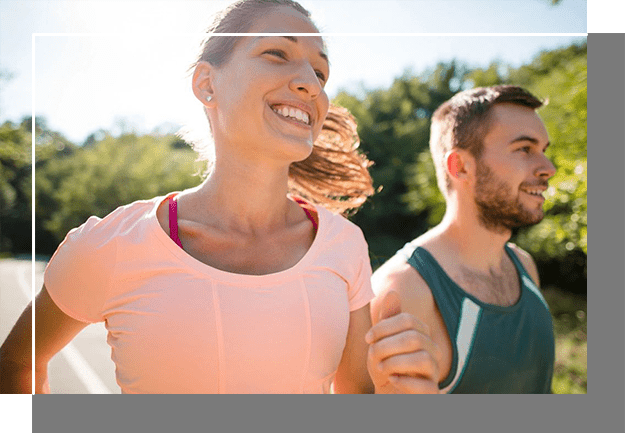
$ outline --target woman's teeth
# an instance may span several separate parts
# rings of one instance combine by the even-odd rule
[[[309,114],[299,109],[293,107],[283,106],[272,106],[273,111],[280,115],[284,117],[291,118],[295,119],[309,126]]]

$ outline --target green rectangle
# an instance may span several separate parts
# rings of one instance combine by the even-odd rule
[[[0,428],[3,432],[20,433],[32,433],[33,425],[33,396],[29,394],[2,394],[0,397]]]
[[[588,33],[625,33],[625,2],[621,1],[605,0],[589,0],[587,13]]]

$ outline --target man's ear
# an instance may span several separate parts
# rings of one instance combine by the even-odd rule
[[[193,93],[200,102],[207,107],[214,104],[214,90],[213,86],[214,72],[214,67],[205,61],[199,61],[194,70],[192,81],[192,85]]]
[[[445,156],[445,166],[447,173],[451,178],[461,182],[466,181],[471,173],[473,162],[468,153],[458,149],[455,149],[447,152]]]

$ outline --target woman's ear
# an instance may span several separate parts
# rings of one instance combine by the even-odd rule
[[[194,70],[192,81],[192,86],[193,92],[196,97],[203,105],[208,106],[212,105],[214,97],[213,81],[214,67],[205,61],[199,61]]]

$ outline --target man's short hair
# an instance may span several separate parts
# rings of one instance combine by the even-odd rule
[[[491,116],[489,115],[492,107],[496,104],[503,103],[511,103],[536,109],[543,105],[543,102],[521,87],[509,85],[500,85],[496,86],[476,88],[460,92],[444,103],[433,113],[431,121],[430,148],[436,170],[438,185],[443,195],[447,198],[451,183],[445,165],[445,154],[452,149],[466,149],[478,160],[483,152],[483,140],[489,129]]]

